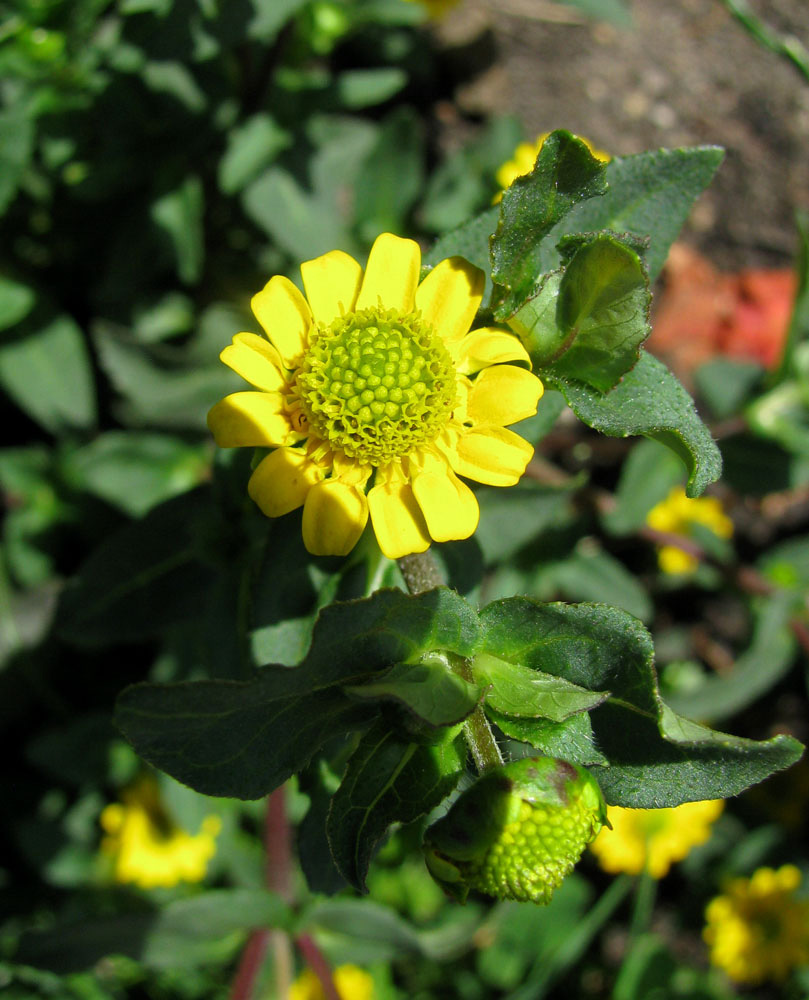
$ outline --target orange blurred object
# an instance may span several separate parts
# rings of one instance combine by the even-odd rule
[[[767,368],[773,368],[779,361],[787,333],[797,288],[796,274],[790,269],[766,270],[746,270],[733,274],[722,273],[696,251],[682,244],[675,244],[671,249],[664,273],[664,287],[654,314],[653,331],[647,346],[670,365],[681,378],[688,382],[694,369],[704,362],[719,356],[755,361]]]

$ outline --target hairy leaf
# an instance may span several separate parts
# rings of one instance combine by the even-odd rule
[[[560,722],[572,715],[592,709],[607,697],[607,692],[594,692],[556,676],[513,663],[487,653],[480,653],[472,662],[472,674],[481,686],[488,686],[485,698],[486,705],[501,714],[519,718],[542,718]]]
[[[457,783],[464,768],[466,749],[463,737],[428,746],[406,742],[398,738],[384,722],[380,722],[365,735],[349,762],[343,782],[333,798],[327,825],[329,841],[336,865],[347,880],[361,891],[365,891],[365,880],[374,848],[390,826],[395,822],[407,823],[432,810],[449,794]]]
[[[578,202],[603,194],[606,190],[604,164],[592,156],[585,143],[568,132],[559,129],[547,136],[532,172],[519,178],[504,192],[497,228],[491,240],[492,279],[495,285],[494,302],[496,318],[503,320],[514,314],[529,295],[541,273],[550,269],[541,267],[541,243],[550,230],[562,220]]]
[[[360,685],[346,686],[345,691],[354,697],[361,699],[381,699],[394,701],[404,706],[419,718],[433,726],[448,726],[460,722],[474,710],[480,695],[478,688],[453,672],[444,655],[434,652],[427,654],[416,663],[402,663],[394,665],[386,674]]]
[[[413,597],[396,590],[378,591],[371,598],[334,604],[322,610],[316,623],[309,652],[298,668],[265,667],[250,681],[195,681],[176,684],[139,684],[125,690],[118,699],[116,722],[140,755],[179,780],[205,794],[259,798],[305,766],[325,740],[368,725],[379,714],[376,703],[349,698],[340,687],[355,684],[408,659],[416,659],[429,650],[448,650],[463,656],[473,655],[478,641],[477,615],[463,599],[447,588],[440,588]]]
[[[532,745],[544,755],[558,758],[587,767],[598,765],[608,766],[609,762],[595,744],[589,712],[577,713],[560,722],[553,722],[548,719],[538,719],[516,718],[498,713],[487,706],[487,715],[507,737]]]
[[[530,667],[557,675],[590,690],[610,690],[611,696],[590,714],[596,744],[610,763],[595,772],[609,803],[630,807],[657,808],[689,801],[734,795],[800,759],[803,749],[795,739],[782,736],[758,742],[716,732],[678,716],[660,699],[654,667],[651,637],[637,620],[615,608],[599,605],[540,604],[525,598],[515,598],[489,604],[481,613],[484,650]]]
[[[721,455],[708,430],[697,414],[693,401],[681,384],[662,362],[642,351],[638,363],[613,390],[603,395],[581,382],[557,377],[549,372],[543,377],[562,392],[571,408],[585,424],[608,436],[622,437],[643,435],[656,439],[674,451],[685,463],[689,477],[686,492],[691,497],[700,495],[707,485],[719,478],[721,471]]]

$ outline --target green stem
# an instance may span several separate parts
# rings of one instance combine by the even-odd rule
[[[492,768],[504,766],[504,761],[488,720],[481,706],[479,704],[464,724],[464,734],[478,772],[481,773]],[[432,552],[428,549],[424,552],[404,557],[398,560],[399,567],[409,592],[414,595],[448,584]],[[467,661],[457,656],[447,657],[453,670],[466,680],[472,682],[473,678]]]
[[[730,12],[759,44],[779,55],[791,62],[808,81],[809,79],[809,53],[797,37],[792,35],[780,36],[765,25],[752,11],[745,0],[724,0],[725,5]]]
[[[657,881],[645,870],[638,878],[635,888],[635,895],[629,932],[629,941],[627,947],[627,953],[636,939],[648,929],[655,906],[657,887]]]

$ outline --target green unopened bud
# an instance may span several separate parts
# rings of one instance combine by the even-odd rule
[[[606,820],[606,807],[596,780],[582,767],[551,757],[520,759],[483,775],[473,786],[460,795],[446,816],[428,828],[425,838],[426,861],[432,875],[450,895],[463,902],[472,888],[499,898],[548,904],[553,892],[575,865],[587,844],[594,839]]]

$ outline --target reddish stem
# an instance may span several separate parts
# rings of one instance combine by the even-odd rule
[[[242,953],[230,993],[230,1000],[250,1000],[257,978],[265,957],[269,938],[269,931],[265,929],[256,929],[251,932],[246,945]]]
[[[317,976],[322,986],[326,1000],[341,1000],[333,979],[331,970],[322,953],[312,937],[308,934],[302,934],[296,940],[297,946],[308,965]]]

